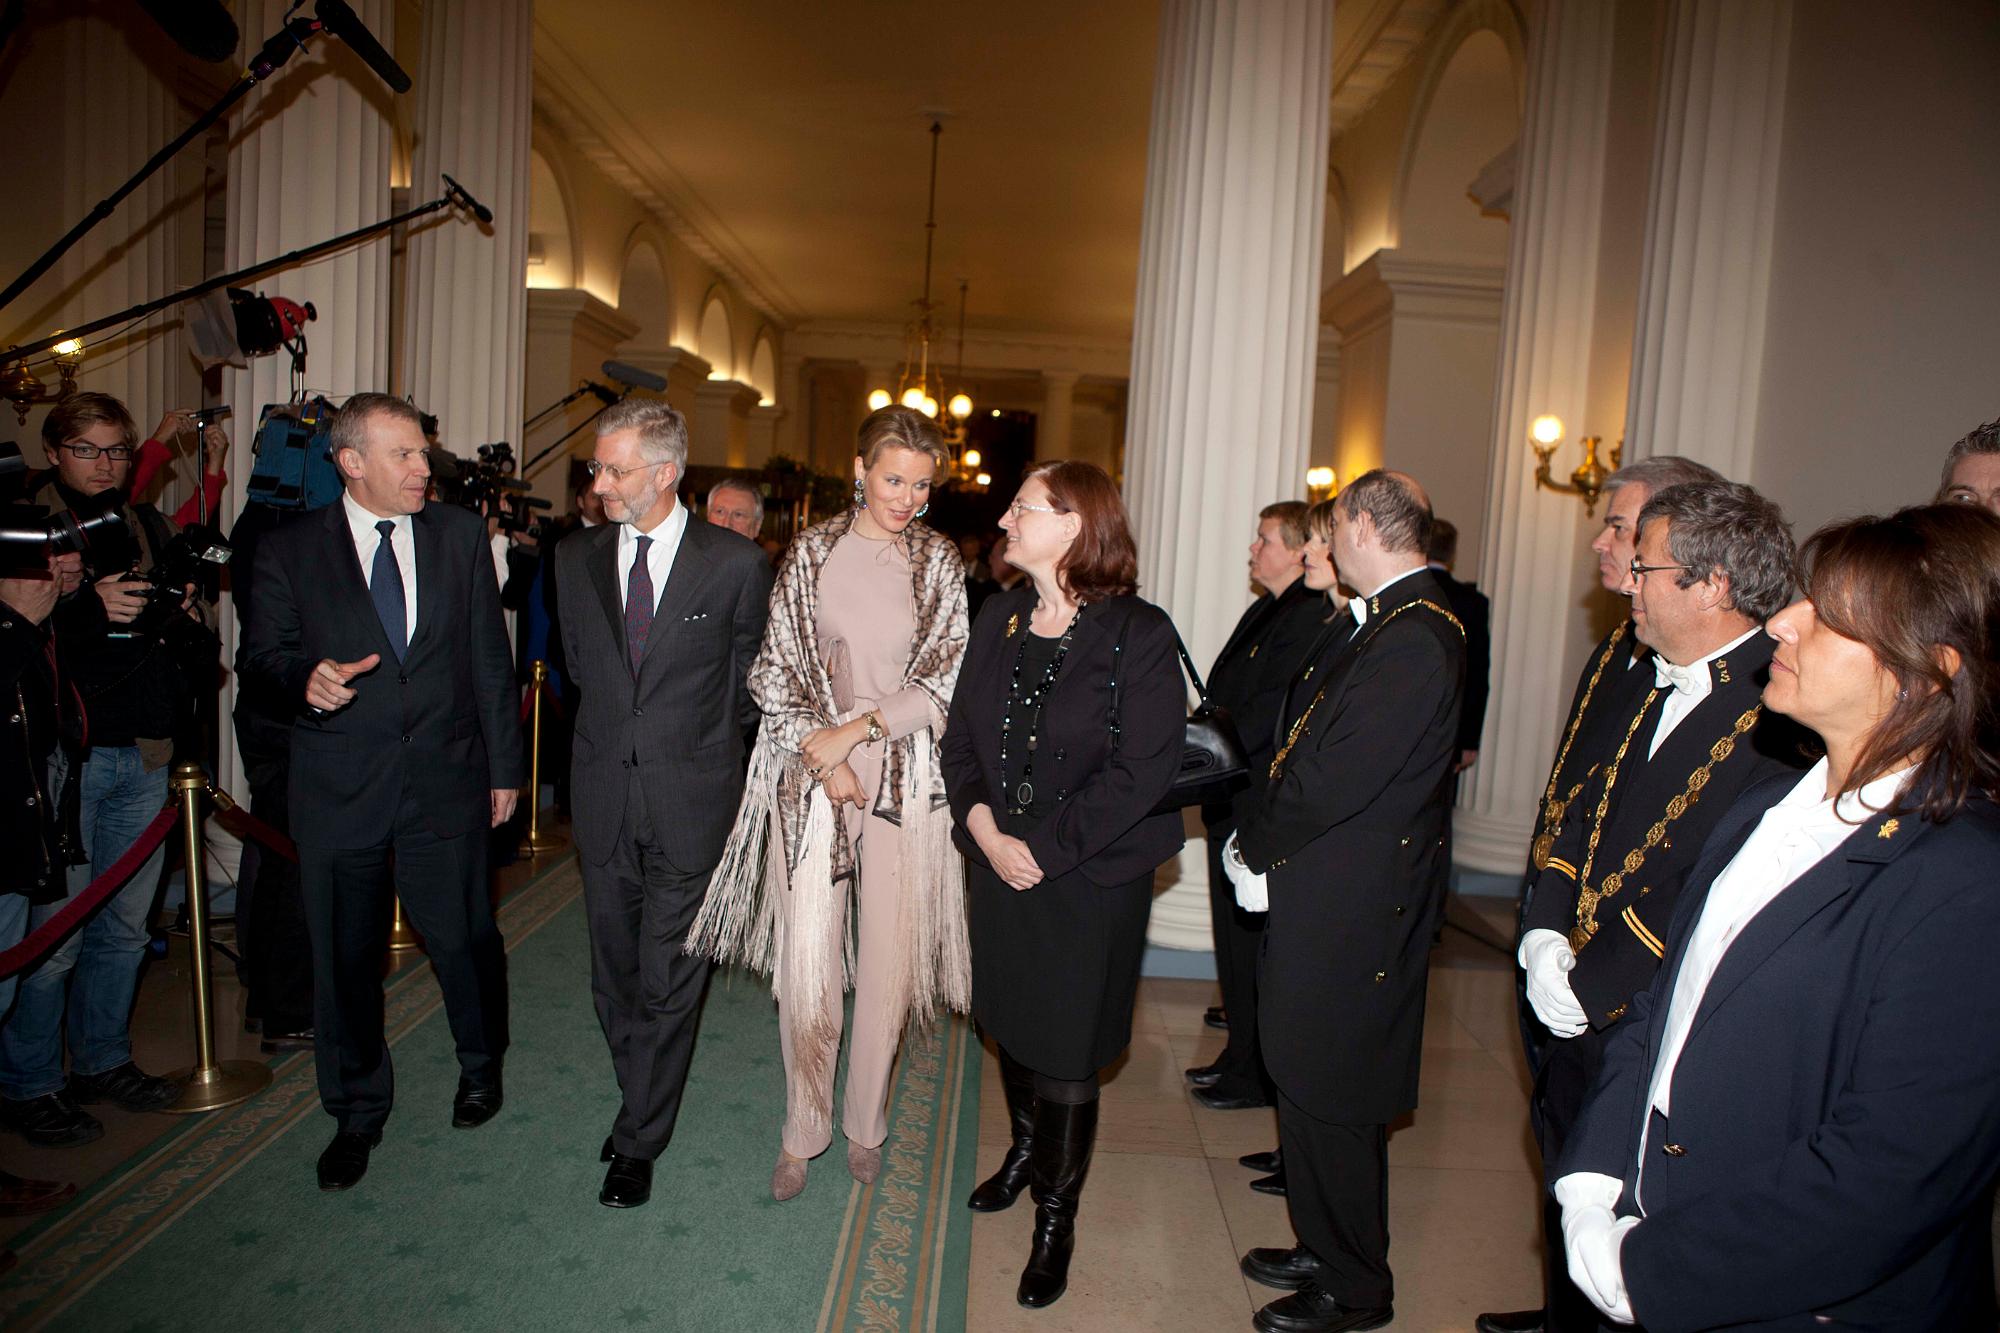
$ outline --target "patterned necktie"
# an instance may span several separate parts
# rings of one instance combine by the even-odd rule
[[[401,570],[392,545],[392,537],[395,527],[394,520],[384,519],[375,525],[381,539],[373,558],[370,581],[370,595],[396,659],[401,662],[407,643],[407,606]]]
[[[654,612],[654,595],[648,562],[648,551],[653,539],[640,535],[636,540],[636,553],[629,573],[625,612],[625,632],[631,669],[636,678],[644,656]]]

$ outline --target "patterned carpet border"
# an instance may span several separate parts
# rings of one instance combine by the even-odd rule
[[[176,1219],[244,1167],[282,1134],[319,1109],[314,1059],[308,1050],[273,1062],[274,1081],[260,1096],[210,1115],[191,1117],[90,1188],[80,1199],[14,1241],[21,1266],[0,1285],[0,1327],[26,1330],[43,1324],[112,1274]],[[575,856],[567,854],[540,870],[501,905],[498,918],[509,952],[525,942],[580,892],[580,877],[561,873],[574,868]],[[385,989],[385,1030],[391,1047],[442,1006],[436,979],[417,953],[390,978]]]

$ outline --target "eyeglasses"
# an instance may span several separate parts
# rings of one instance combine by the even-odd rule
[[[57,447],[67,450],[80,460],[92,460],[102,455],[116,461],[128,461],[134,457],[134,449],[128,446],[116,446],[102,447],[87,443],[63,444]]]
[[[1038,512],[1054,514],[1067,512],[1054,506],[1032,504],[1022,501],[1017,498],[1008,505],[1008,511],[1018,518],[1023,512]]]
[[[596,460],[590,460],[584,464],[586,472],[593,477],[609,474],[614,483],[620,483],[628,476],[665,464],[666,460],[629,468],[603,463]]]
[[[1642,564],[1635,555],[1629,562],[1629,571],[1634,579],[1640,579],[1652,572],[1671,570],[1685,570],[1691,567],[1684,564],[1668,564],[1650,565]]]

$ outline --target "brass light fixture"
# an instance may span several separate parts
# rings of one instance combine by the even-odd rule
[[[1316,503],[1332,498],[1337,493],[1337,475],[1335,469],[1325,466],[1318,466],[1307,469],[1306,480],[1309,502]]]
[[[59,380],[56,390],[52,393],[24,359],[0,362],[0,396],[14,406],[20,424],[25,425],[28,410],[33,406],[61,401],[73,395],[77,390],[75,379],[86,349],[82,339],[72,337],[56,344],[50,349],[51,357],[57,368]]]
[[[1594,435],[1582,438],[1586,457],[1565,482],[1555,480],[1551,468],[1552,455],[1564,439],[1564,424],[1554,414],[1536,417],[1529,428],[1529,442],[1538,459],[1535,480],[1537,485],[1555,493],[1580,495],[1585,501],[1587,516],[1594,516],[1594,507],[1609,476],[1621,465],[1623,441],[1609,447],[1609,469],[1599,463],[1598,452],[1602,438]]]

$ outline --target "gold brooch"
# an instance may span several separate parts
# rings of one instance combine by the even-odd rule
[[[1900,826],[1900,821],[1896,818],[1890,818],[1881,825],[1877,833],[1878,838],[1886,840],[1892,838]]]
[[[1728,671],[1726,659],[1718,658],[1715,664],[1720,683],[1726,684],[1731,683],[1731,677]]]
[[[1019,626],[1019,615],[1017,613],[1010,615],[1006,628],[1006,637],[1009,638],[1013,637],[1017,631]]]

